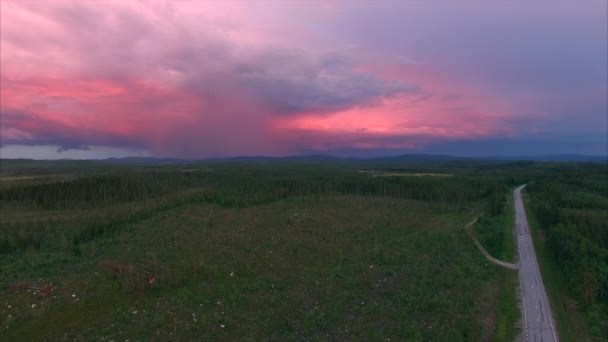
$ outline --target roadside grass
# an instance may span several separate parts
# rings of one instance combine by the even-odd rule
[[[576,303],[569,292],[565,278],[558,265],[554,259],[546,242],[544,231],[540,226],[534,212],[530,207],[529,198],[526,192],[522,192],[523,200],[530,228],[533,235],[533,241],[536,254],[545,287],[551,306],[554,317],[554,321],[560,340],[565,342],[592,341],[581,315],[577,308],[571,303]]]
[[[515,211],[513,193],[513,189],[509,189],[506,196],[505,203],[506,207],[503,214],[505,215],[503,227],[503,241],[502,252],[500,257],[502,261],[503,260],[510,262],[516,262],[516,245],[515,243],[517,235],[515,231]]]
[[[226,208],[211,204],[197,203],[167,209],[68,248],[29,250],[0,257],[0,279],[3,283],[30,280],[38,284],[52,283],[54,290],[48,297],[33,291],[0,289],[0,315],[2,336],[8,340],[71,339],[122,339],[156,341],[201,339],[222,340],[364,339],[431,340],[477,340],[495,334],[479,324],[478,318],[490,313],[480,310],[482,292],[489,303],[498,303],[498,328],[501,332],[501,308],[511,300],[501,292],[509,280],[480,254],[460,226],[470,218],[470,208],[432,204],[425,202],[350,196],[317,196],[283,200],[269,204],[240,208]],[[105,259],[126,265],[148,262],[163,266],[153,286],[135,286],[126,279],[105,271],[98,264]],[[496,336],[509,336],[508,328]],[[501,283],[500,294],[491,290]]]
[[[512,192],[508,191],[505,198],[505,208],[499,215],[489,218],[481,217],[474,226],[474,230],[475,234],[491,255],[502,261],[515,263],[514,222],[514,202]],[[495,301],[490,305],[495,307],[496,317],[496,328],[491,340],[496,341],[513,341],[520,331],[519,325],[521,318],[521,314],[519,307],[517,294],[518,284],[518,276],[516,271],[496,266],[499,270],[499,275],[494,286],[496,295],[492,297]]]
[[[513,341],[522,329],[518,325],[521,320],[521,314],[519,307],[517,294],[518,284],[518,272],[502,268],[500,278],[500,290],[497,307],[497,318],[496,341]],[[503,235],[501,252],[499,258],[504,261],[511,262],[516,262],[515,250],[514,205],[514,201],[512,191],[508,190],[506,197],[506,207],[501,216],[504,216],[502,227],[503,227]]]
[[[522,327],[518,326],[521,320],[521,313],[519,309],[517,294],[518,282],[518,277],[516,272],[506,269],[502,269],[500,277],[500,291],[498,296],[498,300],[496,308],[497,316],[497,326],[496,330],[495,341],[513,341],[520,332]]]

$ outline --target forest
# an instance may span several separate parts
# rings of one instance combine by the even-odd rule
[[[582,313],[581,327],[574,333],[601,340],[607,323],[608,259],[608,176],[606,164],[461,161],[383,161],[347,163],[323,162],[249,162],[142,165],[83,162],[2,161],[0,165],[0,281],[7,285],[0,292],[1,301],[16,304],[26,300],[21,290],[39,292],[46,286],[56,288],[57,297],[40,299],[48,307],[39,314],[0,309],[9,337],[31,336],[24,331],[42,328],[36,317],[59,314],[88,316],[86,308],[69,307],[70,291],[79,286],[86,288],[89,304],[109,297],[124,304],[105,307],[109,319],[120,320],[122,335],[100,328],[106,321],[77,323],[51,328],[55,335],[112,337],[147,336],[152,330],[171,340],[191,336],[193,323],[186,312],[154,317],[141,316],[137,328],[127,328],[133,304],[152,310],[155,302],[161,303],[178,294],[189,301],[195,288],[202,285],[208,295],[200,305],[214,317],[199,317],[203,336],[226,339],[251,330],[253,338],[393,338],[414,340],[445,339],[448,333],[463,340],[512,340],[517,332],[515,274],[491,268],[476,249],[462,227],[473,218],[478,218],[474,233],[492,255],[511,262],[515,256],[512,229],[512,189],[527,182],[528,206],[545,235],[548,250],[566,279],[569,300],[578,304],[571,310]],[[257,313],[268,316],[268,324],[260,326],[244,313],[261,307],[247,299],[252,290],[264,298],[320,306],[289,291],[298,284],[308,284],[300,291],[320,291],[315,296],[330,303],[334,311],[306,311],[305,318],[285,314],[299,308],[277,306]],[[290,278],[288,267],[268,270],[259,267],[270,260],[261,250],[275,251],[273,264],[301,264],[300,278]],[[229,319],[216,312],[214,297],[219,292],[228,297],[237,312]],[[258,272],[237,285],[228,283],[219,274],[232,274],[228,267],[239,269],[239,273]],[[377,309],[362,310],[351,301],[361,295],[364,303],[376,301]],[[218,336],[217,320],[231,321],[235,329]],[[279,293],[270,293],[264,286],[286,280]],[[461,295],[466,304],[451,306],[452,291]],[[154,279],[152,289],[132,278],[135,273],[138,279]],[[90,280],[104,270],[111,274],[91,285]],[[407,276],[421,280],[404,288]],[[382,329],[367,323],[385,319]],[[396,304],[394,291],[406,291]],[[441,320],[433,329],[423,322]],[[567,299],[550,298],[560,306]],[[320,281],[328,287],[312,290]],[[429,289],[440,291],[434,300]],[[328,268],[316,266],[323,259]],[[388,286],[382,293],[373,289]],[[422,315],[430,305],[436,308]],[[444,317],[460,317],[451,321]]]
[[[578,301],[584,308],[585,315],[595,335],[608,336],[607,320],[608,311],[608,174],[605,166],[586,167],[568,166],[544,175],[537,175],[528,187],[530,197],[531,207],[547,235],[546,238],[556,261],[566,277],[566,282],[575,294]]]
[[[464,203],[489,199],[486,210],[493,215],[500,211],[506,187],[496,182],[495,177],[465,176],[435,177],[374,177],[366,173],[330,166],[298,164],[271,165],[221,164],[213,166],[177,170],[170,168],[91,175],[65,181],[36,184],[20,184],[0,190],[0,207],[4,210],[39,210],[50,213],[54,210],[99,209],[120,203],[133,203],[144,200],[156,199],[153,203],[159,206],[174,205],[185,200],[217,204],[226,207],[241,207],[268,203],[296,196],[318,196],[330,194],[337,194],[410,199],[443,203]],[[79,228],[75,230],[65,229],[65,222],[60,222],[63,226],[59,232],[52,228],[56,225],[52,217],[45,221],[36,220],[26,228],[20,221],[4,220],[4,226],[17,225],[18,229],[4,228],[0,234],[0,251],[24,250],[30,247],[38,248],[44,243],[53,243],[55,239],[79,241],[86,237],[93,238],[99,230],[104,229],[105,222],[94,220],[90,224],[78,222]],[[129,209],[121,216],[121,220],[140,215],[150,208],[150,204],[144,208]],[[165,203],[162,199],[173,195],[184,197],[180,202]],[[72,236],[63,236],[71,232]]]

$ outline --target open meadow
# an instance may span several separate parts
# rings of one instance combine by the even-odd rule
[[[510,341],[518,334],[520,317],[517,301],[517,273],[488,262],[465,230],[467,223],[479,217],[472,231],[494,257],[515,263],[511,188],[545,172],[544,166],[521,163],[480,165],[473,163],[430,168],[425,165],[345,165],[289,163],[231,163],[183,165],[120,165],[99,163],[2,161],[0,199],[2,214],[0,220],[0,330],[8,340],[94,339],[144,341],[191,340],[322,340],[383,339],[421,341]],[[592,315],[605,315],[603,297],[598,294],[594,302],[581,302],[578,312],[589,306]],[[378,177],[374,175],[410,172],[416,177]],[[579,293],[574,291],[570,296],[575,302]]]

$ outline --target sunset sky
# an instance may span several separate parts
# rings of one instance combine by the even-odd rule
[[[196,158],[253,155],[285,156],[318,153],[345,156],[367,156],[418,153],[439,153],[465,156],[555,154],[608,154],[607,1],[553,1],[513,2],[493,1],[433,2],[217,1],[69,1],[55,0],[19,1],[1,0],[0,5],[0,158],[99,158],[133,156]]]

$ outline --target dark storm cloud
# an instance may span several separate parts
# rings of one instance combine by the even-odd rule
[[[2,114],[0,144],[52,145],[67,149],[98,145],[141,148],[154,154],[191,157],[343,150],[378,151],[420,149],[427,145],[453,143],[455,155],[472,147],[458,142],[476,140],[495,150],[526,147],[502,138],[527,141],[540,134],[559,151],[569,144],[594,149],[597,144],[583,137],[596,136],[606,145],[608,101],[606,1],[516,4],[508,2],[381,2],[335,3],[332,12],[314,2],[300,4],[284,3],[185,1],[2,1],[0,40],[1,45],[0,110]]]
[[[116,134],[109,133],[103,130],[86,130],[74,131],[73,127],[59,121],[46,119],[37,114],[18,110],[2,109],[0,112],[0,126],[2,129],[2,133],[0,141],[0,146],[13,144],[26,145],[49,145],[58,146],[58,152],[74,149],[88,149],[88,145],[143,147],[140,141],[134,137],[128,137]]]
[[[1,144],[54,144],[62,149],[79,148],[90,145],[101,145],[149,148],[165,153],[214,154],[221,145],[233,153],[240,153],[258,145],[267,146],[269,118],[295,115],[306,112],[327,113],[367,105],[396,94],[418,92],[418,86],[402,82],[386,81],[372,74],[357,70],[348,56],[340,53],[322,52],[275,43],[243,47],[239,41],[225,37],[215,23],[208,18],[197,21],[194,25],[183,21],[171,4],[126,2],[114,2],[105,6],[90,2],[18,3],[9,5],[18,13],[27,13],[22,17],[11,17],[15,24],[2,27],[2,44],[14,47],[15,59],[3,59],[3,68],[10,71],[2,74],[4,128]],[[41,26],[35,34],[21,28],[27,24],[32,25],[32,21]],[[11,108],[17,108],[23,112],[17,118],[10,115]],[[17,55],[18,51],[35,51],[23,57]],[[225,143],[226,135],[240,137]],[[30,73],[27,78],[19,75],[22,70]]]
[[[248,88],[253,90],[257,97],[266,99],[280,114],[289,114],[303,112],[330,112],[342,110],[367,103],[383,97],[389,97],[398,93],[416,93],[420,91],[419,86],[394,82],[388,82],[372,75],[355,72],[346,57],[337,55],[320,57],[317,61],[310,61],[291,55],[275,56],[258,59],[268,62],[258,64],[256,68],[249,68],[239,74],[239,82]]]

